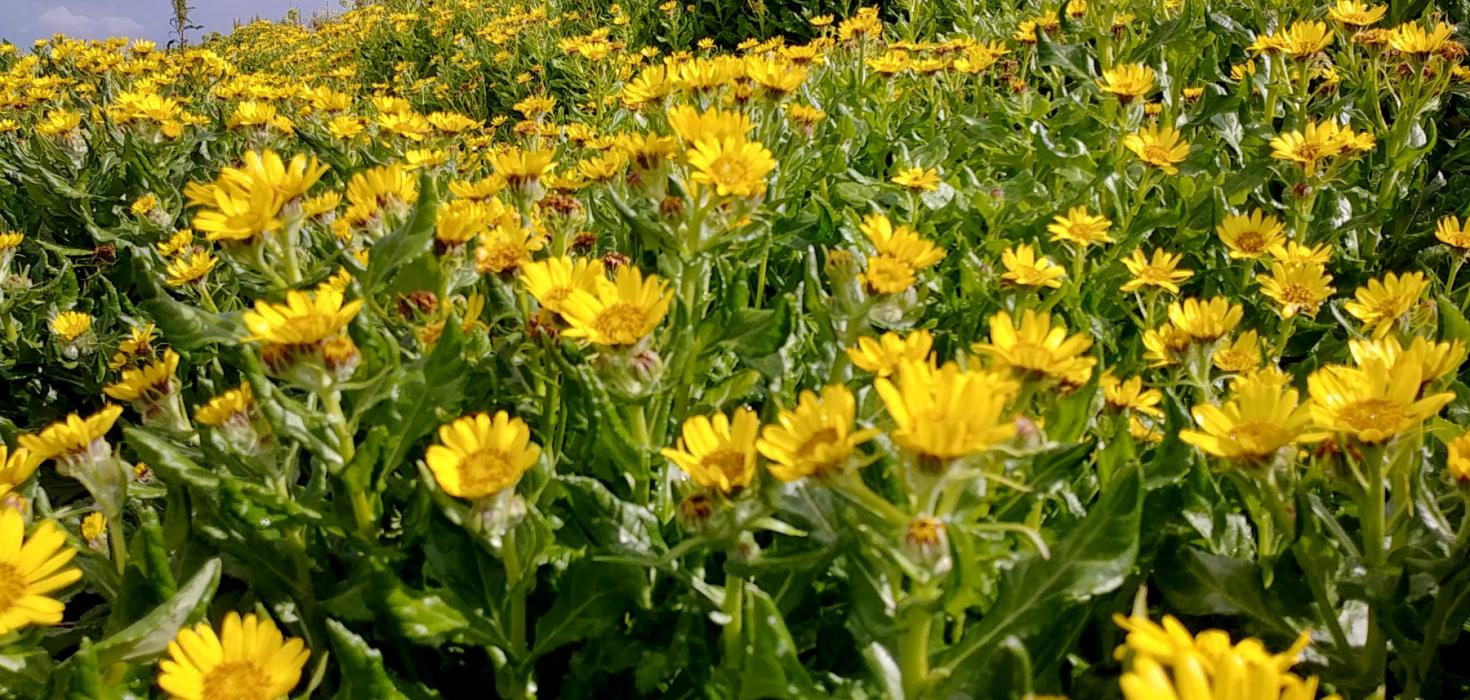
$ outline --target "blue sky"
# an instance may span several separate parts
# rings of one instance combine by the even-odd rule
[[[58,32],[79,38],[92,39],[121,36],[151,39],[163,44],[170,39],[171,0],[0,0],[0,38],[27,47],[32,41]],[[189,38],[195,42],[208,31],[227,32],[237,21],[246,22],[254,18],[279,19],[292,8],[298,8],[304,18],[323,11],[339,9],[337,0],[189,0],[192,7],[191,20],[205,28],[191,33]]]

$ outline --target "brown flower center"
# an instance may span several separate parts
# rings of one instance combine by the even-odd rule
[[[1339,410],[1341,420],[1356,430],[1390,430],[1404,423],[1408,417],[1402,406],[1396,403],[1379,399],[1367,399],[1350,404]]]
[[[12,609],[26,593],[28,587],[26,577],[14,565],[6,563],[0,563],[0,613],[5,613]]]
[[[608,307],[598,314],[593,325],[595,331],[613,345],[630,345],[641,339],[647,318],[645,311],[637,305],[625,302],[618,302]]]
[[[272,700],[263,677],[265,673],[258,665],[250,661],[227,661],[216,666],[207,673],[204,679],[202,696],[204,700]]]

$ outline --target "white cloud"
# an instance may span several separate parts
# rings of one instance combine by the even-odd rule
[[[100,39],[113,36],[137,36],[145,33],[145,28],[138,21],[126,16],[106,16],[96,17],[75,13],[62,4],[53,8],[39,16],[36,23],[39,29],[47,33],[58,33],[77,38]]]

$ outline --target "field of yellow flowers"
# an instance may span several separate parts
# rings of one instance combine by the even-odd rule
[[[949,0],[864,7],[833,2],[384,0],[308,24],[258,22],[192,46],[55,38],[0,53],[0,697],[218,700],[539,697],[1269,700],[1470,696],[1470,537],[1470,321],[1470,150],[1464,3],[1273,0]]]

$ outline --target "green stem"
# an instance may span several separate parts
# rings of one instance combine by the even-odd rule
[[[1385,565],[1387,553],[1384,546],[1386,486],[1383,472],[1385,452],[1382,447],[1375,446],[1368,449],[1366,463],[1367,488],[1361,510],[1365,562],[1370,574],[1375,573]],[[1373,601],[1366,601],[1369,606],[1369,624],[1365,650],[1368,656],[1364,667],[1369,686],[1376,687],[1383,683],[1386,671],[1387,639],[1379,618],[1383,610],[1374,610]]]
[[[122,514],[118,513],[115,517],[108,519],[108,531],[113,560],[117,571],[120,575],[124,574],[127,565],[128,549],[124,524]]]
[[[742,655],[743,590],[745,583],[741,577],[730,575],[726,579],[723,606],[723,612],[728,618],[721,635],[724,666],[729,669],[734,669]]]
[[[918,698],[927,685],[930,677],[929,643],[933,622],[933,615],[926,605],[916,604],[906,610],[904,632],[900,641],[899,662],[905,700],[913,700]]]
[[[527,655],[526,622],[526,602],[525,587],[521,584],[524,573],[519,556],[515,528],[510,528],[504,535],[502,556],[506,571],[510,609],[509,633],[511,637],[512,653],[521,659]]]
[[[1470,590],[1463,587],[1464,579],[1470,575],[1470,570],[1462,570],[1440,587],[1430,619],[1424,630],[1424,634],[1413,669],[1402,696],[1408,698],[1419,697],[1419,688],[1428,674],[1438,653],[1449,612],[1456,607]],[[1470,543],[1470,524],[1462,524],[1451,553],[1449,561],[1458,566],[1466,554],[1466,548]],[[1459,589],[1452,595],[1447,589]]]

